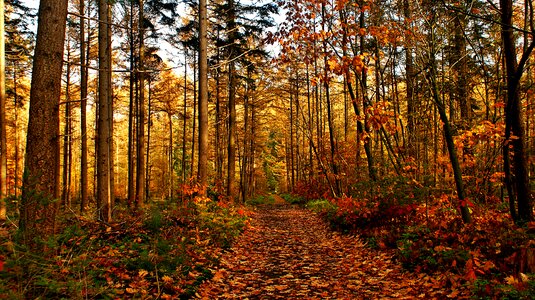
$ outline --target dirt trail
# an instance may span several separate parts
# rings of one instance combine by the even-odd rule
[[[308,210],[284,204],[277,200],[275,205],[258,207],[252,217],[251,225],[238,240],[230,251],[223,256],[221,268],[217,270],[213,279],[203,284],[198,291],[198,297],[204,299],[376,299],[448,298],[460,299],[457,291],[443,288],[446,278],[437,278],[405,272],[388,254],[367,248],[359,238],[332,232],[320,218]]]

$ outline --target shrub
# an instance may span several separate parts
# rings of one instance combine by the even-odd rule
[[[306,200],[304,197],[300,196],[297,194],[282,194],[281,196],[284,200],[290,204],[303,204],[307,201]]]

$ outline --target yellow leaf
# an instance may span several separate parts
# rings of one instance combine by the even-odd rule
[[[162,281],[167,284],[171,284],[173,282],[173,278],[167,275],[166,275],[162,277]]]
[[[148,271],[142,269],[142,270],[139,271],[138,274],[140,277],[146,277],[144,276],[148,275]]]
[[[506,283],[510,285],[513,285],[518,282],[517,281],[514,277],[515,276],[511,275],[505,278]]]
[[[214,274],[213,281],[219,282],[222,281],[222,280],[224,276],[223,271],[219,270]]]

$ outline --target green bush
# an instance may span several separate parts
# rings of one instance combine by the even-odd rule
[[[218,245],[224,248],[229,248],[232,242],[242,231],[245,224],[246,217],[238,213],[238,211],[232,208],[223,206],[215,202],[211,201],[206,203],[198,204],[197,207],[198,214],[197,219],[200,229],[206,230],[210,235],[210,239]]]
[[[309,209],[317,213],[330,214],[334,214],[337,210],[337,206],[328,200],[324,199],[316,199],[318,200],[313,200],[308,202],[305,206]]]
[[[248,205],[257,206],[257,205],[274,204],[275,202],[275,200],[272,195],[268,196],[264,196],[260,195],[246,201],[246,204]]]
[[[281,196],[284,200],[290,204],[302,204],[305,202],[305,198],[302,197],[302,196],[290,194],[282,194]]]

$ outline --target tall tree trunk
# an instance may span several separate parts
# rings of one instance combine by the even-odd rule
[[[144,66],[145,62],[144,27],[144,0],[139,0],[139,20],[138,24],[139,28],[139,60],[138,67],[139,71],[138,75],[139,85],[138,114],[137,146],[136,189],[136,209],[140,209],[144,206],[145,200],[145,185],[146,175],[145,170],[146,166],[145,161],[145,88],[145,70]]]
[[[311,137],[314,136],[314,129],[312,115],[312,108],[310,80],[309,68],[309,64],[307,62],[306,69],[307,94],[307,112],[308,122],[307,120],[309,134]],[[308,142],[309,148],[308,146],[309,172],[309,178],[312,179],[315,173],[315,168],[314,164],[312,144]]]
[[[222,117],[221,104],[221,88],[220,75],[221,71],[220,62],[221,64],[220,55],[221,55],[219,47],[217,49],[217,60],[216,65],[219,67],[215,70],[216,92],[216,104],[215,111],[216,109],[215,122],[215,138],[216,160],[216,177],[215,184],[218,185],[224,181],[223,176],[223,168],[224,160],[223,145],[221,133],[221,123],[223,119]],[[219,30],[218,32],[218,39],[219,37]]]
[[[197,112],[198,104],[197,100],[198,90],[195,88],[198,86],[197,77],[199,70],[197,65],[198,55],[196,57],[194,54],[193,67],[193,103],[192,107],[193,109],[192,116],[192,120],[191,153],[191,159],[190,172],[193,179],[196,169],[195,166],[196,144],[197,123]],[[197,166],[198,168],[198,163]]]
[[[5,85],[5,48],[4,25],[4,0],[0,0],[0,221],[6,220],[7,214],[5,199],[7,195],[7,146],[5,116],[5,106],[6,102]]]
[[[435,58],[436,54],[435,45],[435,34],[434,30],[430,30],[430,42],[431,52],[429,53],[430,61],[430,69],[428,73],[428,77],[433,99],[443,125],[444,135],[451,165],[453,170],[459,205],[461,212],[461,216],[464,223],[471,223],[471,216],[463,185],[462,174],[458,157],[453,138],[453,134],[449,119],[448,118],[443,98],[440,94],[437,82],[437,64]]]
[[[169,135],[169,144],[168,149],[169,153],[168,162],[169,181],[168,192],[168,196],[169,200],[173,200],[174,198],[174,174],[173,159],[174,147],[173,126],[172,115],[169,111],[168,113],[168,117]]]
[[[108,16],[107,20],[108,26],[107,28],[109,44],[109,52],[110,56],[107,62],[108,78],[108,109],[109,131],[109,155],[108,166],[109,170],[110,210],[114,207],[115,203],[115,155],[114,132],[114,119],[113,117],[114,113],[113,96],[112,73],[112,60],[113,60],[111,44],[112,32],[112,3],[108,0]],[[110,212],[110,216],[112,214],[111,210]]]
[[[367,109],[370,105],[370,100],[368,96],[367,71],[363,69],[360,73],[360,84],[362,92],[363,109],[364,121],[364,130],[366,131],[367,137],[364,137],[364,149],[366,154],[368,167],[369,176],[372,181],[377,181],[378,177],[373,156],[372,149],[371,129],[370,129],[368,116]],[[366,52],[364,40],[364,36],[360,36],[360,52],[362,56]],[[364,11],[361,11],[359,19],[360,27],[365,29],[365,15]]]
[[[14,136],[15,144],[15,150],[14,165],[15,163],[14,172],[14,189],[13,193],[15,197],[19,197],[20,181],[19,183],[20,165],[21,156],[20,153],[20,149],[19,126],[19,121],[18,94],[17,89],[18,85],[17,80],[18,82],[17,73],[17,64],[15,61],[13,64],[13,82],[14,102],[13,100],[14,106],[14,118],[15,138]]]
[[[187,118],[187,49],[188,48],[184,47],[184,90],[183,101],[184,99],[183,113],[182,148],[182,184],[186,183],[186,176],[187,175],[186,168],[187,167],[186,160],[186,140]]]
[[[229,52],[228,59],[230,60],[228,65],[229,79],[228,104],[228,111],[229,115],[228,119],[228,160],[227,177],[228,175],[227,184],[227,196],[233,199],[235,191],[235,175],[236,153],[236,90],[237,86],[235,60],[236,56],[238,55],[235,44],[237,37],[236,17],[235,12],[234,0],[228,0],[227,27],[229,32],[228,45]]]
[[[98,218],[103,221],[108,222],[112,219],[111,209],[112,201],[112,194],[110,182],[110,162],[112,158],[110,148],[111,139],[110,132],[111,121],[110,120],[109,104],[111,91],[110,90],[111,73],[109,69],[111,56],[111,40],[108,29],[108,16],[111,12],[109,10],[109,4],[107,0],[99,0],[99,19],[103,22],[99,22],[99,89],[97,143],[97,208]]]
[[[145,192],[145,199],[150,199],[150,195],[151,165],[150,159],[151,131],[152,124],[151,115],[151,80],[149,76],[148,81],[148,95],[147,118],[147,136],[146,155],[146,159]]]
[[[198,181],[203,187],[207,187],[208,145],[208,71],[207,48],[207,29],[208,25],[207,14],[207,5],[206,0],[200,0],[199,3],[199,81],[199,102],[198,106],[199,114],[199,136],[198,159]]]
[[[330,77],[328,67],[327,41],[324,38],[323,42],[324,60],[324,75],[323,82],[325,93],[326,104],[327,112],[327,121],[329,132],[330,150],[331,162],[332,170],[334,178],[334,190],[335,194],[332,196],[337,197],[340,193],[341,185],[340,180],[337,159],[336,157],[337,153],[337,147],[335,138],[334,133],[334,127],[332,113],[332,108],[330,96]],[[325,25],[325,3],[322,3],[322,30],[325,31],[326,30]]]
[[[248,72],[248,76],[246,80],[247,81],[246,92],[244,100],[244,121],[243,128],[244,132],[243,137],[243,151],[242,162],[240,172],[240,188],[241,200],[244,204],[247,198],[248,188],[248,176],[249,152],[248,146],[249,146],[248,139],[249,141],[249,127],[251,126],[249,123],[249,93],[250,83],[249,85],[250,77],[250,72]]]
[[[513,0],[500,0],[502,32],[502,36],[507,77],[506,75],[507,92],[505,118],[505,141],[503,150],[505,181],[509,197],[511,215],[516,223],[524,223],[533,220],[533,196],[530,191],[525,144],[525,134],[522,121],[520,97],[520,80],[524,71],[525,66],[531,53],[535,47],[535,41],[533,38],[528,47],[525,48],[519,61],[517,61],[517,55],[512,23],[513,11]]]
[[[21,231],[23,242],[29,245],[35,245],[35,238],[45,239],[47,235],[54,232],[57,206],[57,199],[59,194],[59,103],[61,92],[61,80],[64,46],[68,0],[41,0],[38,15],[38,27],[31,82],[29,119],[27,133],[27,144],[25,166],[25,174],[23,182],[23,192],[21,202],[21,211],[19,227]]]
[[[135,53],[134,44],[134,32],[133,9],[134,3],[131,1],[130,6],[129,43],[130,41],[129,50],[129,66],[130,70],[129,85],[129,101],[128,124],[128,190],[128,204],[133,205],[135,201],[135,162],[134,158],[135,140],[135,127],[134,123],[135,109],[135,103],[136,99],[135,94],[135,82],[137,75],[135,72],[135,62],[134,57]]]
[[[235,65],[232,60],[229,65],[229,84],[228,107],[229,116],[228,119],[228,147],[227,151],[228,155],[227,168],[227,197],[234,198],[235,180],[236,149],[235,141],[236,137],[236,106],[235,101],[236,97],[235,92],[235,88],[236,82],[234,72],[235,74]]]
[[[79,0],[80,2],[79,6],[80,20],[80,62],[81,66],[80,73],[81,78],[80,89],[81,104],[80,111],[80,124],[81,146],[81,153],[80,184],[81,194],[80,211],[84,212],[88,204],[88,157],[87,134],[87,111],[86,113],[88,90],[88,70],[87,66],[88,62],[88,54],[86,57],[87,46],[85,38],[85,28],[86,24],[85,19],[85,0]]]
[[[291,174],[290,181],[290,191],[293,192],[295,187],[295,169],[294,140],[294,129],[295,125],[294,118],[294,102],[293,95],[294,97],[293,88],[293,83],[290,75],[289,84],[289,102],[290,106],[289,113],[289,119],[290,123],[289,125],[290,129],[289,150],[289,160],[290,176]]]
[[[413,57],[412,39],[410,34],[406,34],[405,55],[406,63],[405,68],[406,76],[406,90],[407,112],[407,135],[405,141],[405,146],[408,156],[415,156],[415,117],[416,109],[414,93],[415,85],[415,75]],[[408,0],[403,0],[403,12],[405,20],[405,25],[410,30],[412,22],[412,17],[410,1]]]
[[[65,95],[64,125],[63,138],[63,163],[62,196],[62,202],[65,208],[71,208],[70,197],[70,188],[71,168],[71,164],[70,159],[72,158],[71,145],[71,115],[70,90],[71,79],[70,66],[70,48],[67,41],[67,53],[66,72]]]

